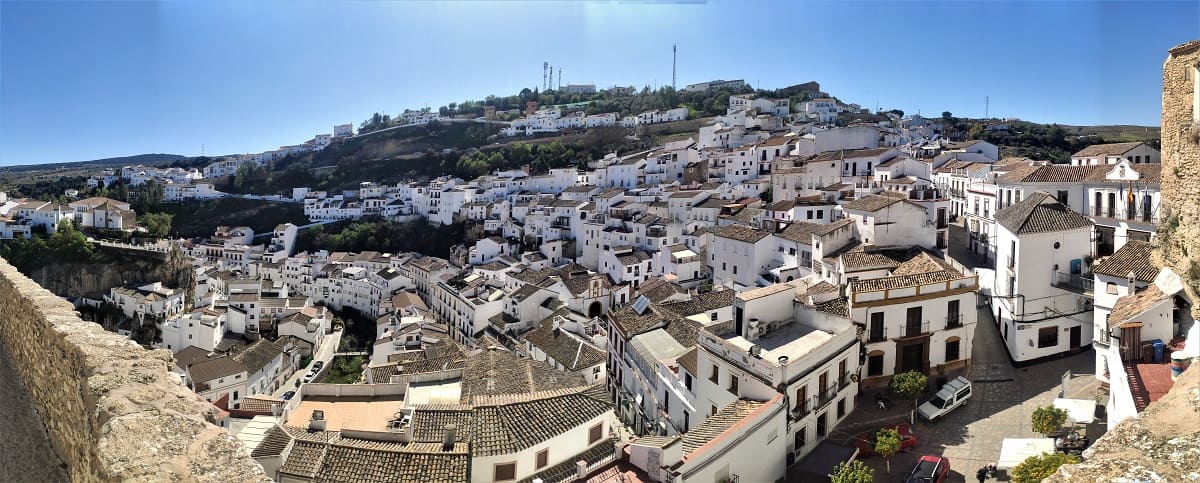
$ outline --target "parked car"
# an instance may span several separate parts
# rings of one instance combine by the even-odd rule
[[[960,376],[948,382],[929,400],[919,406],[917,411],[925,420],[932,421],[948,413],[952,410],[966,403],[972,393],[972,385],[970,381]]]
[[[943,483],[950,470],[950,464],[949,459],[937,456],[927,455],[921,458],[906,479],[906,483]]]
[[[325,361],[318,361],[320,360],[316,361],[312,364],[312,370],[317,371],[318,371],[323,368],[324,362]]]
[[[854,444],[858,448],[860,456],[869,456],[875,454],[874,448],[875,444],[875,436],[878,431],[870,431],[856,436]],[[916,448],[918,442],[916,435],[912,434],[909,425],[902,424],[894,427],[900,435],[900,450]]]
[[[302,379],[302,383],[308,383],[315,379],[319,372],[319,371],[314,370],[306,374]]]
[[[281,397],[282,400],[290,400],[295,395],[295,391],[286,391]]]

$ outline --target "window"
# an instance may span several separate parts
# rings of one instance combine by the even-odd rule
[[[516,472],[516,462],[507,462],[509,463],[496,464],[494,468],[494,480],[499,481],[515,480]]]
[[[1050,327],[1039,329],[1038,334],[1038,348],[1044,348],[1058,346],[1058,326],[1053,327]]]
[[[690,413],[686,411],[685,411],[683,415],[683,432],[686,432],[685,433],[689,430],[690,422]]]
[[[945,362],[954,361],[960,359],[960,340],[955,337],[946,340],[945,351]]]
[[[718,383],[719,379],[719,367],[713,363],[712,367],[709,380],[714,383]]]
[[[689,390],[693,389],[692,388],[692,375],[685,372],[684,377],[685,387]]]
[[[1117,284],[1113,282],[1108,282],[1106,286],[1106,290],[1107,294],[1114,295],[1118,294],[1117,288]]]
[[[822,210],[818,210],[816,213],[817,216],[815,217],[818,219],[823,219],[823,215],[824,211]]]
[[[738,395],[739,383],[739,378],[735,375],[731,374],[729,387],[728,389],[734,396]]]
[[[1068,191],[1064,190],[1057,190],[1057,197],[1058,201],[1064,205],[1068,205]]]
[[[813,210],[807,210],[807,219],[813,219],[814,215]]]
[[[548,465],[548,448],[537,452],[536,454],[535,469],[540,469]]]
[[[603,433],[603,423],[599,423],[589,428],[589,435],[588,439],[589,445],[593,444],[601,440]]]
[[[733,268],[733,274],[736,275],[738,271],[738,267],[736,264]]]
[[[845,398],[838,400],[837,405],[837,418],[841,418],[845,416]]]
[[[715,405],[711,405],[710,416],[714,416],[717,414],[718,410],[716,406]]]

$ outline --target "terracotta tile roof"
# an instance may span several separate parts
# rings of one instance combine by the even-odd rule
[[[520,357],[507,350],[497,349],[486,349],[473,354],[469,354],[461,381],[462,385],[461,399],[462,403],[470,403],[479,397],[495,395],[520,394],[549,390],[579,387],[586,385],[583,377],[579,373],[558,371],[544,363]]]
[[[247,372],[247,368],[239,362],[228,356],[223,356],[194,363],[186,369],[193,383],[201,383],[226,377],[243,372]]]
[[[720,409],[716,414],[709,417],[701,424],[692,429],[683,435],[683,451],[685,456],[689,456],[700,447],[715,439],[741,421],[753,412],[767,403],[740,399]]]
[[[870,245],[864,245],[857,241],[849,244],[837,253],[831,254],[827,259],[839,256],[846,271],[856,271],[866,269],[892,269],[897,267],[906,260],[916,254],[920,249],[912,247],[877,247]]]
[[[343,438],[335,432],[317,432],[309,434],[327,436],[310,440],[301,439],[303,435],[294,433],[297,438],[287,459],[279,470],[280,474],[323,482],[355,481],[360,482],[420,481],[425,482],[456,482],[467,481],[470,458],[467,444],[459,443],[448,449],[444,449],[441,443],[411,443],[389,442]]]
[[[1151,284],[1145,289],[1133,295],[1123,296],[1117,300],[1109,317],[1108,322],[1109,328],[1115,328],[1126,322],[1131,322],[1161,302],[1172,296],[1161,291],[1156,284]]]
[[[844,297],[838,297],[825,302],[822,302],[813,304],[813,308],[822,312],[846,318],[850,317],[848,298]]]
[[[871,212],[877,211],[902,201],[901,199],[890,197],[875,195],[871,194],[854,200],[843,205],[843,209],[848,210]]]
[[[260,339],[232,356],[233,359],[245,366],[245,369],[248,373],[253,374],[269,364],[283,353],[283,349],[274,342],[267,339]]]
[[[726,238],[749,243],[755,243],[770,235],[770,232],[740,225],[727,225],[709,228],[708,233],[719,237]]]
[[[1104,165],[1074,166],[1050,164],[1052,165],[1034,166],[1018,165],[1003,175],[999,176],[998,180],[1007,182],[1038,183],[1044,182],[1053,183],[1062,183],[1081,182],[1087,180],[1103,180],[1104,175],[1111,166]]]
[[[572,335],[566,333],[553,327],[555,316],[565,316],[565,309],[561,309],[541,321],[536,328],[520,336],[545,353],[552,359],[563,366],[569,371],[576,371],[602,363],[606,353]]]
[[[732,290],[716,290],[706,293],[693,295],[691,300],[666,303],[659,306],[664,310],[676,314],[681,317],[685,317],[697,314],[706,313],[720,308],[732,306],[736,292]]]
[[[578,461],[586,461],[589,467],[614,454],[614,441],[605,439],[579,454],[569,458],[558,464],[542,470],[519,482],[520,483],[532,483],[535,479],[545,482],[563,482],[576,481]]]
[[[1028,196],[1020,202],[1001,210],[995,214],[995,221],[1015,234],[1039,233],[1071,230],[1089,227],[1093,224],[1089,219],[1073,211],[1061,203],[1048,193],[1039,191]]]
[[[263,438],[250,455],[254,458],[260,458],[281,455],[284,450],[292,441],[292,436],[281,426],[277,425],[272,427],[265,433]]]
[[[698,347],[693,347],[676,359],[677,364],[685,369],[695,377],[699,377],[699,374],[697,370],[697,355]]]
[[[1144,143],[1142,142],[1126,142],[1122,143],[1095,144],[1088,146],[1072,155],[1072,157],[1083,157],[1118,156],[1126,153]]]
[[[314,479],[325,457],[326,444],[308,441],[295,441],[288,457],[282,466],[278,470],[280,474],[310,479]]]
[[[1129,241],[1112,255],[1104,258],[1093,270],[1094,273],[1116,277],[1125,278],[1130,272],[1134,273],[1136,280],[1147,282],[1153,282],[1160,270],[1154,263],[1152,255],[1153,247],[1149,242]]]
[[[672,296],[687,293],[687,290],[677,284],[672,283],[661,277],[655,277],[649,279],[638,287],[638,294],[646,296],[652,303],[658,303]]]
[[[477,457],[518,452],[544,442],[579,426],[598,416],[613,410],[613,403],[602,383],[567,391],[563,391],[549,397],[539,394],[532,395],[526,401],[487,406],[474,406],[474,437],[472,441],[472,452]]]
[[[811,239],[812,235],[825,229],[827,225],[801,221],[797,221],[790,224],[781,231],[775,234],[776,236],[787,240],[805,244],[811,244]]]

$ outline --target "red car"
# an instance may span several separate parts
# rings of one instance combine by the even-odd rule
[[[867,456],[875,454],[874,448],[876,431],[863,433],[855,437],[855,445],[859,451],[859,456]],[[917,437],[911,433],[909,425],[902,424],[895,427],[900,436],[900,450],[911,449],[916,447],[918,443]]]
[[[906,479],[906,483],[942,483],[948,474],[950,469],[950,464],[948,459],[943,457],[926,455],[921,457],[918,463],[910,473]]]

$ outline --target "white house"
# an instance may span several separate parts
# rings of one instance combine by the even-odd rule
[[[992,291],[995,317],[1010,355],[1014,361],[1026,361],[1078,350],[1092,341],[1092,302],[1088,296],[1092,279],[1085,260],[1091,256],[1092,222],[1085,217],[1071,210],[1048,193],[1036,191],[1019,202],[996,213],[997,231],[997,258],[994,285]]]
[[[757,286],[761,274],[767,270],[775,252],[775,243],[770,238],[771,232],[739,225],[728,225],[709,228],[707,233],[710,237],[707,247],[707,264],[712,274],[713,284],[742,289]]]
[[[1152,163],[1161,163],[1161,153],[1143,142],[1127,142],[1123,143],[1098,144],[1091,145],[1071,155],[1070,165],[1111,165],[1123,160],[1133,164]]]

